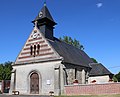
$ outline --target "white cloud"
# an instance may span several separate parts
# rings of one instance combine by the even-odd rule
[[[97,3],[96,6],[97,4],[97,8],[99,8],[103,6],[103,3]]]

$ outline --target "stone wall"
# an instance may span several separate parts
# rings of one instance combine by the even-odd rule
[[[10,80],[1,80],[0,83],[0,91],[3,93],[8,93],[10,88]]]
[[[69,64],[65,64],[65,68],[66,76],[65,74],[66,78],[66,84],[64,85],[72,85],[75,80],[78,80],[78,83],[81,84],[85,84],[86,82],[86,78],[87,72],[85,71],[88,71],[87,68],[74,65]]]
[[[109,75],[105,75],[103,76],[97,76],[89,77],[88,79],[88,83],[92,83],[94,80],[96,84],[101,84],[102,83],[109,82],[110,78],[109,79]]]
[[[65,86],[65,92],[64,90],[66,96],[67,95],[96,95],[97,93],[97,95],[101,94],[99,95],[103,94],[101,95],[106,94],[120,94],[120,83],[107,83],[105,84],[95,84],[81,85],[73,85]]]

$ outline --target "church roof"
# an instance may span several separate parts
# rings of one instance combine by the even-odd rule
[[[38,15],[35,19],[36,20],[40,20],[44,18],[46,18],[54,22],[54,21],[45,3],[43,7],[41,10]]]
[[[56,51],[62,58],[63,56],[63,62],[72,64],[77,65],[83,66],[86,67],[90,67],[89,64],[89,63],[93,63],[93,62],[85,52],[75,47],[64,42],[59,40],[60,39],[54,38],[54,41],[47,40],[49,41],[49,42]]]
[[[94,64],[90,64],[91,68],[92,68],[90,72],[90,76],[98,76],[109,75],[113,75],[107,68],[100,63],[92,63]]]

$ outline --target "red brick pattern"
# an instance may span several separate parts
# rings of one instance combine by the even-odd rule
[[[120,94],[120,83],[108,83],[104,84],[95,84],[81,85],[77,85],[65,86],[65,95],[94,95],[98,94],[96,95],[101,94]]]
[[[52,49],[52,48],[49,44],[47,40],[43,37],[41,33],[39,33],[40,35],[40,37],[34,39],[31,37],[33,33],[34,32],[32,32],[26,43],[23,48],[19,54],[15,63],[16,64],[28,63],[28,61],[30,62],[41,61],[54,59],[59,57],[58,56],[54,51],[54,49]],[[38,47],[39,44],[39,49]],[[32,49],[31,47],[32,45]],[[32,52],[32,56],[31,54]]]

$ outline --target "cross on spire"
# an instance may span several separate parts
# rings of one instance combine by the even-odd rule
[[[44,6],[46,6],[46,0],[44,2]]]

